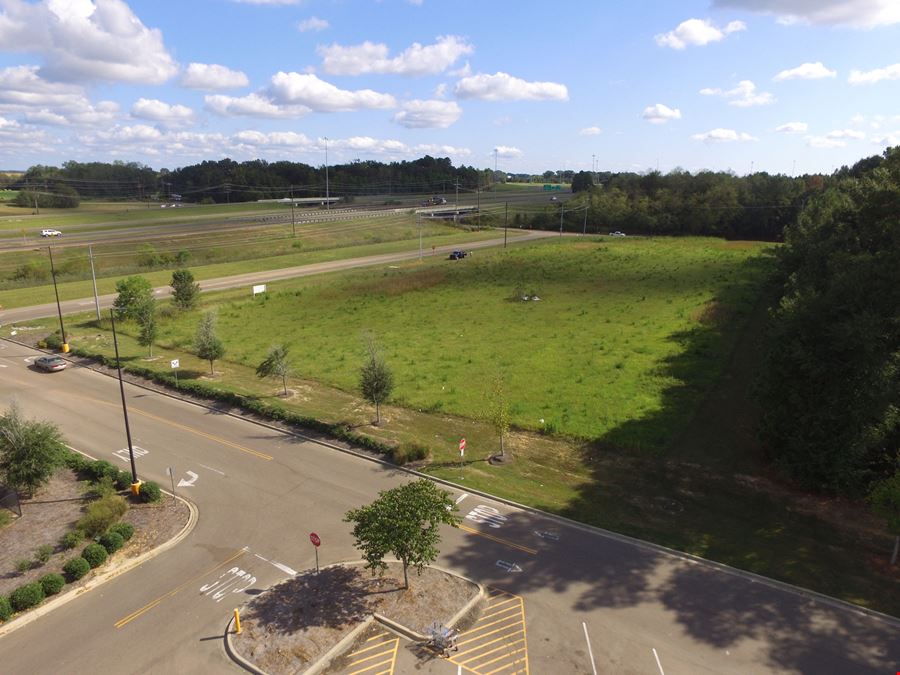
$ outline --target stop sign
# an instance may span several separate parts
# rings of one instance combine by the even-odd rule
[[[311,542],[315,547],[319,547],[321,543],[321,540],[319,536],[314,532],[310,533],[309,537]]]

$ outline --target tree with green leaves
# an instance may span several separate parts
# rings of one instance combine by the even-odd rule
[[[367,357],[361,370],[360,385],[362,395],[376,406],[376,416],[375,425],[380,424],[380,405],[389,398],[394,386],[393,373],[387,365],[374,339],[369,338],[366,345],[367,349]]]
[[[116,282],[116,288],[117,296],[113,303],[114,308],[118,317],[124,320],[137,320],[139,312],[142,306],[152,299],[152,287],[149,281],[141,276],[131,276]]]
[[[198,357],[209,361],[211,371],[211,375],[215,375],[213,366],[214,361],[224,357],[225,349],[223,343],[219,338],[216,331],[216,315],[212,312],[207,312],[202,318],[195,337],[195,350]]]
[[[18,490],[25,490],[28,495],[32,495],[37,488],[47,483],[55,471],[63,462],[66,450],[65,443],[58,428],[51,423],[25,420],[17,404],[13,403],[7,411],[0,419],[0,472],[6,484]]]
[[[176,306],[183,310],[189,310],[195,307],[200,293],[200,284],[195,282],[193,274],[188,269],[180,269],[174,271],[172,275],[171,286],[173,293],[173,301]]]
[[[592,173],[584,171],[580,171],[572,177],[571,189],[574,194],[583,191],[588,191],[592,189],[594,184]]]
[[[493,379],[485,411],[485,419],[494,429],[497,433],[499,438],[499,458],[505,459],[505,441],[510,429],[511,419],[505,381],[502,374],[498,373]]]
[[[450,494],[429,480],[422,479],[392,489],[380,492],[378,498],[367,506],[348,511],[343,521],[355,523],[352,531],[356,545],[366,561],[366,568],[381,574],[387,567],[383,557],[392,553],[403,565],[404,587],[408,589],[408,567],[413,566],[420,575],[422,569],[437,558],[440,539],[439,526],[443,524],[457,527],[460,519],[455,515],[456,507]]]
[[[142,346],[148,347],[148,356],[152,357],[152,349],[154,341],[158,338],[157,308],[155,299],[150,296],[137,310],[136,317],[139,327],[139,332],[137,338],[137,342]]]
[[[283,385],[284,395],[287,396],[286,378],[291,374],[291,368],[288,359],[288,347],[284,344],[272,346],[269,351],[264,361],[260,363],[256,370],[256,375],[261,378],[268,377],[280,377]]]
[[[891,477],[877,484],[869,497],[869,501],[875,514],[885,520],[889,531],[895,535],[894,545],[891,560],[891,565],[895,565],[900,549],[900,470]]]

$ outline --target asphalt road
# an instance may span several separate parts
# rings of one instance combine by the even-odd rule
[[[450,662],[439,660],[417,663],[409,645],[400,647],[394,672],[454,673],[460,664],[475,673],[512,672],[525,653],[532,673],[862,673],[896,672],[900,663],[900,623],[839,604],[817,599],[707,563],[689,561],[665,551],[519,509],[465,492],[464,481],[451,490],[463,516],[463,529],[445,528],[439,564],[496,588],[496,624],[468,637]],[[224,655],[221,637],[233,609],[293,572],[312,568],[314,557],[307,533],[315,530],[321,537],[320,564],[359,558],[342,514],[373,499],[379,491],[410,479],[403,471],[240,419],[129,385],[126,390],[140,477],[167,484],[166,467],[173,467],[177,479],[198,476],[191,486],[179,489],[199,507],[199,523],[191,535],[171,550],[0,639],[0,671],[14,675],[73,673],[203,673],[240,672]],[[126,466],[117,382],[80,366],[55,374],[40,373],[28,365],[37,352],[0,340],[0,408],[17,399],[27,417],[55,420],[74,448]]]
[[[353,258],[212,279],[199,282],[202,291],[223,290],[245,286],[249,295],[253,285],[362,267],[396,263],[416,259],[420,254],[417,247],[408,251]],[[55,302],[33,306],[9,309],[0,309],[0,326],[57,315],[57,307]],[[494,239],[435,247],[433,255],[446,257],[452,250],[463,249],[467,251],[502,246],[504,241],[503,236]],[[89,311],[96,307],[94,297],[60,302],[63,315]],[[528,231],[523,234],[518,230],[508,240],[510,245],[560,235],[545,231]],[[111,307],[117,294],[108,294],[99,296],[100,309]],[[172,291],[170,286],[154,288],[154,296],[161,299],[169,297]],[[432,255],[428,249],[423,255]]]

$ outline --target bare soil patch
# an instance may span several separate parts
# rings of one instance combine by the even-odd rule
[[[7,595],[21,585],[32,582],[49,573],[62,573],[62,568],[68,560],[79,555],[87,541],[71,550],[65,549],[60,543],[61,538],[73,529],[87,503],[84,494],[87,484],[79,480],[72,470],[63,467],[55,474],[47,485],[37,491],[33,497],[21,500],[22,517],[14,517],[12,522],[0,531],[0,595]],[[97,571],[102,572],[112,563],[141,555],[175,536],[189,520],[190,512],[184,503],[165,496],[158,504],[132,504],[121,520],[134,525],[135,533],[130,541]],[[38,547],[44,545],[53,546],[53,554],[46,564],[35,563],[25,572],[18,572],[17,563],[21,560],[34,560]],[[94,573],[64,588],[64,592],[85,583]]]
[[[359,624],[376,612],[421,634],[435,621],[446,623],[479,592],[477,584],[432,568],[426,568],[420,576],[410,570],[410,589],[403,589],[402,565],[392,563],[382,577],[374,576],[360,565],[334,566],[323,569],[318,575],[311,573],[297,576],[270,589],[251,601],[242,613],[242,634],[233,636],[233,646],[244,658],[273,675],[299,672],[313,664]]]

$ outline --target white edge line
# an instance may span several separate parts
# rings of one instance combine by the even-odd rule
[[[204,468],[206,468],[219,474],[223,476],[226,476],[225,472],[216,469],[202,464],[199,465],[203,467]]]
[[[597,672],[595,662],[589,637],[587,627],[585,622],[582,623],[587,644],[592,667],[593,675],[597,675]]]
[[[268,559],[267,559],[262,556],[258,554],[254,553],[254,556],[266,562],[269,562]]]
[[[287,566],[277,562],[272,561],[271,564],[280,570],[290,575],[294,576],[298,574],[298,572]]]
[[[659,657],[655,648],[652,648],[653,653],[660,673],[660,675],[665,675],[664,671],[661,665],[661,663]]]
[[[464,493],[458,497],[455,501],[455,505],[456,503],[457,505],[463,501],[468,495],[468,493]]]

